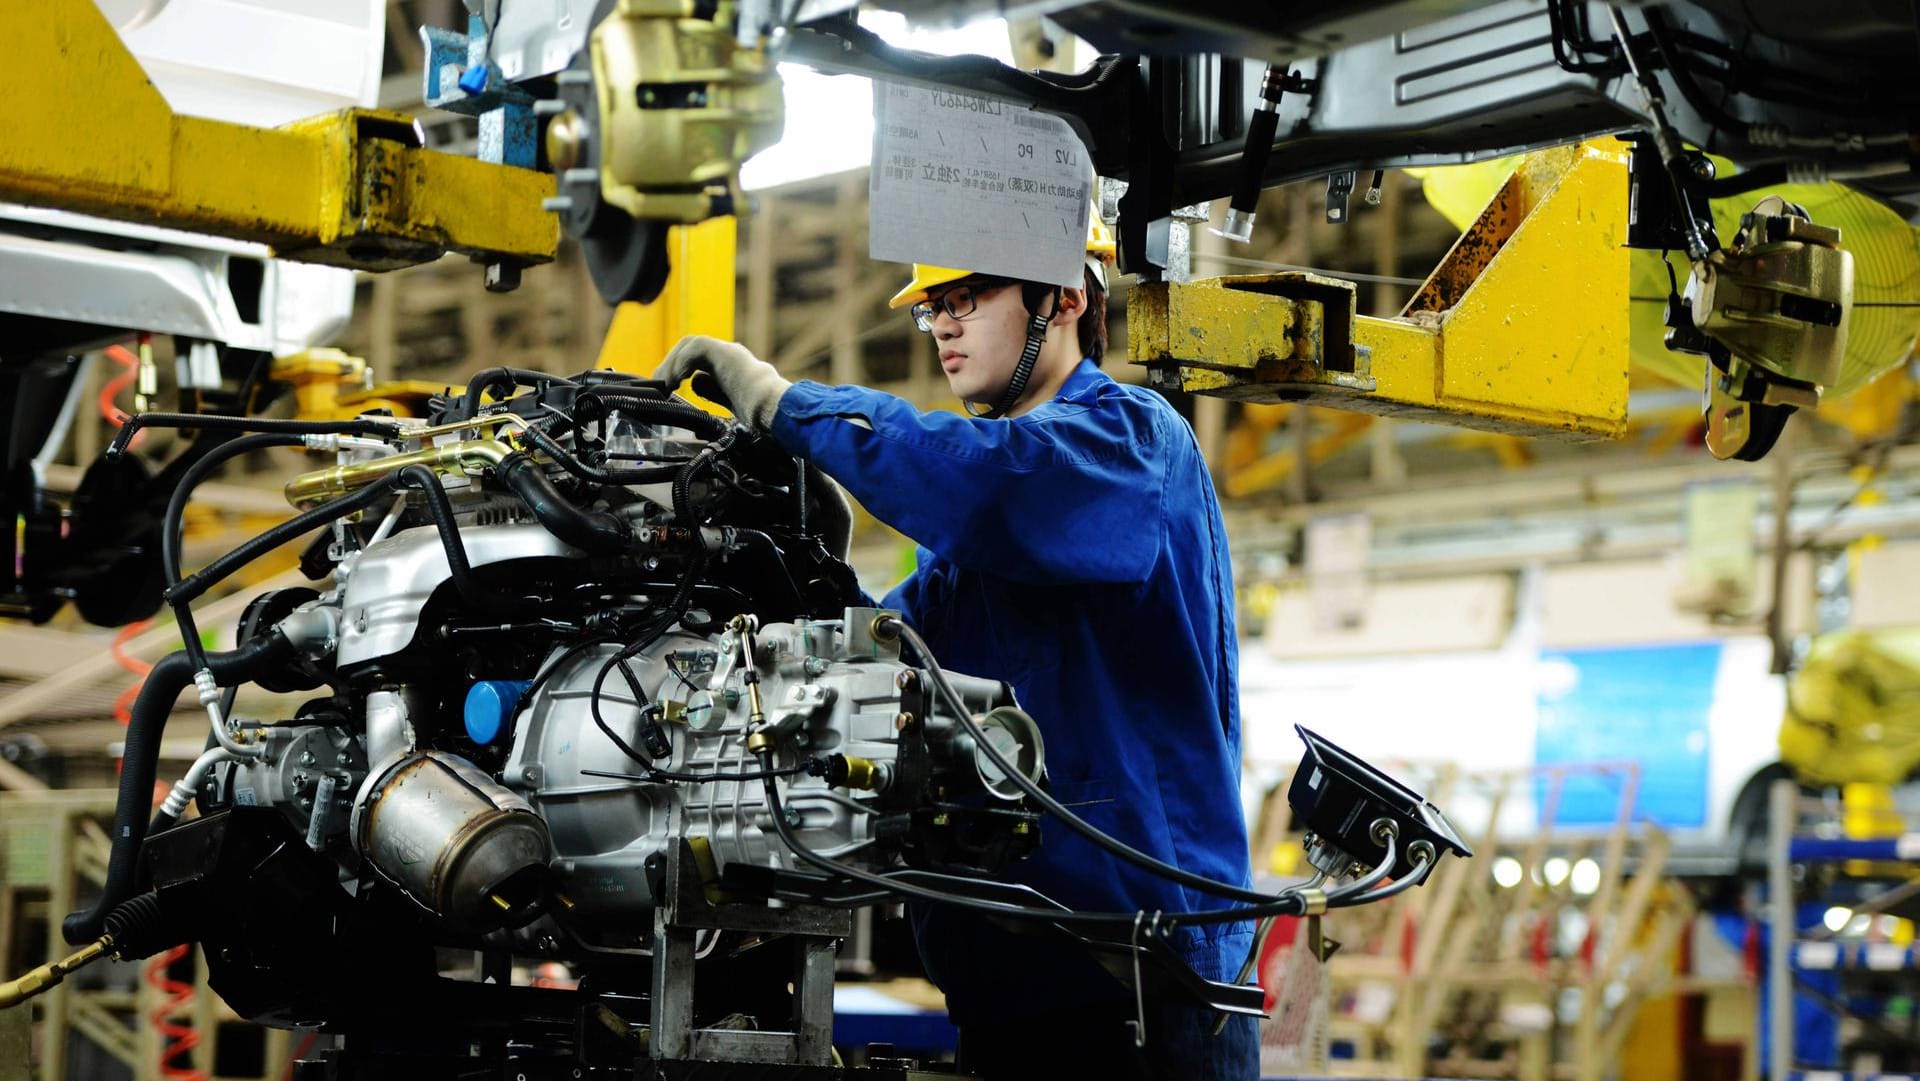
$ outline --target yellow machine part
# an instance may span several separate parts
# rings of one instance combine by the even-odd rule
[[[1802,781],[1818,784],[1898,784],[1920,766],[1920,630],[1902,631],[1841,631],[1816,638],[1804,664],[1788,685],[1788,706],[1780,730],[1781,758]]]
[[[0,200],[267,244],[282,258],[380,271],[432,260],[449,251],[522,265],[551,261],[558,241],[558,220],[540,205],[554,191],[551,175],[423,149],[415,121],[402,114],[352,108],[270,129],[175,114],[92,0],[40,0],[7,4],[0,25],[9,44],[8,62],[0,67],[0,97],[8,102],[6,133],[0,140]]]
[[[1737,231],[1740,216],[1769,194],[1805,207],[1815,223],[1840,229],[1842,249],[1854,254],[1854,303],[1840,375],[1826,396],[1849,395],[1908,359],[1920,331],[1920,307],[1910,306],[1920,302],[1920,232],[1879,201],[1838,183],[1772,186],[1712,203],[1716,229],[1723,242]],[[1699,387],[1703,380],[1702,358],[1669,352],[1664,346],[1664,303],[1670,285],[1658,252],[1634,251],[1630,255],[1631,358],[1640,369],[1688,387]],[[1408,170],[1421,178],[1429,202],[1458,227],[1466,228],[1487,198],[1520,159],[1511,157],[1463,166]],[[1676,253],[1672,264],[1683,292],[1688,272],[1684,253]],[[1722,177],[1738,172],[1726,158],[1713,158]]]
[[[677,341],[692,333],[731,341],[735,331],[737,220],[729,216],[710,219],[697,225],[672,227],[667,244],[672,270],[657,300],[647,305],[629,302],[618,305],[598,356],[597,366],[649,376]],[[726,410],[682,388],[681,394],[697,406],[720,415],[729,415]]]
[[[1136,285],[1128,297],[1129,359],[1148,367],[1155,382],[1184,390],[1254,402],[1305,401],[1321,406],[1520,435],[1581,439],[1616,438],[1625,430],[1627,394],[1626,168],[1624,154],[1610,141],[1531,154],[1514,168],[1398,319],[1357,317],[1352,283],[1296,273]]]

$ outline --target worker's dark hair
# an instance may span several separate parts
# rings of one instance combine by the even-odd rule
[[[1102,365],[1107,344],[1107,315],[1105,290],[1100,288],[1092,270],[1085,269],[1083,284],[1086,306],[1078,321],[1078,336],[1081,352],[1098,366]],[[1021,282],[1023,301],[1029,312],[1034,312],[1051,303],[1047,298],[1055,287],[1041,283]]]

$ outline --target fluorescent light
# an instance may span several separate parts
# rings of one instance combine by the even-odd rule
[[[826,75],[799,64],[778,64],[785,99],[786,125],[781,141],[751,159],[742,167],[741,184],[746,190],[758,190],[865,167],[870,164],[873,132],[872,80],[854,75]],[[1012,64],[1011,44],[1004,19],[992,18],[945,30],[909,30],[904,15],[881,11],[861,11],[858,22],[894,46],[940,55],[977,54]]]
[[[1523,868],[1518,860],[1509,856],[1502,856],[1495,860],[1492,866],[1492,875],[1496,883],[1503,888],[1512,888],[1520,882],[1523,876]]]

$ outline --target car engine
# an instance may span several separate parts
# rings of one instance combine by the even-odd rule
[[[851,516],[835,485],[758,434],[692,407],[657,384],[604,370],[570,377],[490,368],[418,420],[371,415],[333,423],[149,413],[130,419],[107,453],[120,455],[140,426],[195,428],[217,444],[184,473],[161,530],[163,570],[185,648],[156,663],[133,707],[103,895],[62,925],[79,954],[0,989],[3,1006],[99,956],[141,957],[184,940],[203,944],[210,984],[243,1018],[343,1036],[309,1071],[321,1078],[409,1076],[633,1077],[737,1063],[759,1071],[832,1069],[833,957],[857,907],[901,900],[963,905],[1039,934],[1068,936],[1139,993],[1177,993],[1227,1012],[1259,1013],[1259,986],[1203,980],[1164,944],[1161,913],[1078,913],[996,874],[1040,844],[1043,816],[1128,854],[1047,794],[1044,739],[1004,682],[943,671],[915,630],[862,595],[844,558]],[[1434,807],[1360,766],[1351,785],[1296,785],[1295,804],[1316,807],[1326,857],[1314,881],[1272,895],[1202,881],[1242,905],[1173,918],[1222,922],[1365,903],[1420,884],[1445,852],[1467,853]],[[335,464],[296,476],[285,492],[300,513],[188,575],[180,573],[180,519],[195,485],[232,457],[276,445],[333,453]],[[317,587],[278,589],[253,598],[231,651],[205,650],[191,603],[254,558],[317,530],[300,563]],[[209,717],[207,748],[148,821],[162,726],[189,687]],[[234,693],[243,684],[305,699],[285,717],[242,717]],[[562,962],[577,983],[543,988],[513,979],[514,963]]]

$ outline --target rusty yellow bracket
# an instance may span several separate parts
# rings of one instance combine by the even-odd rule
[[[1511,434],[1580,439],[1617,438],[1625,431],[1628,383],[1627,175],[1624,153],[1597,143],[1530,154],[1396,319],[1356,316],[1353,284],[1303,272],[1139,285],[1127,297],[1129,359],[1146,366],[1155,385],[1254,402],[1305,401],[1315,405]]]
[[[548,174],[423,149],[414,120],[398,113],[350,108],[271,130],[175,114],[92,0],[42,0],[7,4],[0,25],[10,45],[9,62],[0,66],[0,98],[8,102],[6,133],[0,140],[0,200],[267,244],[282,258],[381,271],[424,262],[451,251],[494,262],[525,265],[551,261],[557,244],[558,220],[539,205],[555,186]]]

